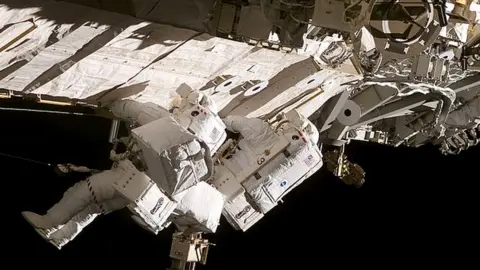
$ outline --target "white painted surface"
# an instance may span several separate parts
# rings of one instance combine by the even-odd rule
[[[129,98],[144,102],[150,101],[169,109],[178,97],[174,90],[183,82],[195,88],[201,88],[218,75],[231,75],[239,77],[239,85],[248,80],[269,81],[269,85],[265,90],[246,101],[236,96],[243,95],[239,86],[228,92],[216,93],[212,97],[221,109],[232,105],[236,98],[239,106],[234,106],[232,113],[255,116],[267,113],[309,89],[298,89],[293,85],[317,71],[312,59],[305,55],[291,54],[250,46],[244,43],[218,38],[181,28],[142,21],[129,16],[58,2],[39,4],[39,7],[23,9],[13,8],[8,3],[15,0],[10,0],[5,4],[0,4],[0,28],[8,24],[16,23],[34,18],[38,27],[9,48],[10,52],[0,54],[0,88],[63,97],[84,99],[115,87],[149,82],[145,90]],[[11,64],[18,61],[17,57],[32,48],[26,47],[22,50],[22,43],[32,39],[36,40],[35,54],[22,66],[13,68]],[[57,29],[59,40],[46,47],[41,45],[46,43],[53,29]],[[324,100],[320,98],[306,113],[308,115],[323,104]],[[48,15],[59,13],[68,14],[68,19],[61,16],[53,18]]]

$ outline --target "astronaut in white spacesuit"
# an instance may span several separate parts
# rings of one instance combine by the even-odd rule
[[[245,231],[258,221],[270,210],[277,205],[278,201],[289,192],[322,167],[322,155],[317,145],[319,138],[318,130],[311,122],[295,110],[293,110],[281,116],[278,122],[273,126],[260,119],[237,116],[229,116],[224,119],[227,129],[233,132],[240,133],[241,137],[237,143],[232,143],[230,147],[222,147],[217,153],[219,158],[215,166],[215,175],[212,184],[227,197],[223,213],[227,220],[234,228]]]
[[[132,158],[140,156],[134,150],[121,154],[111,153],[111,157],[115,162],[112,168],[93,175],[87,179],[76,184],[66,191],[62,199],[47,211],[45,215],[41,215],[31,212],[22,212],[23,216],[36,230],[43,237],[59,249],[73,239],[89,224],[98,216],[123,208],[132,202],[119,194],[115,186],[119,180],[141,174],[146,178],[153,174],[151,181],[157,183],[159,188],[168,190],[168,195],[172,196],[184,190],[186,185],[207,180],[213,172],[210,148],[218,148],[226,137],[225,127],[217,115],[217,110],[211,100],[207,97],[183,84],[176,92],[183,98],[179,106],[173,109],[172,115],[164,108],[152,103],[141,103],[130,100],[113,101],[108,107],[115,116],[140,128],[149,126],[165,119],[163,125],[169,124],[171,128],[156,128],[152,137],[165,146],[165,154],[175,167],[168,176],[158,175],[153,172],[155,168],[147,168],[144,173],[134,166]],[[165,183],[167,178],[171,180],[168,187],[162,187],[158,182]],[[216,130],[214,135],[209,127],[213,122]],[[164,177],[163,182],[154,177]],[[179,173],[172,176],[172,171]]]

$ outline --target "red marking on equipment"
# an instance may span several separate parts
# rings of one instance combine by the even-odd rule
[[[302,132],[298,131],[298,133],[304,142],[306,143],[307,141],[304,136]]]

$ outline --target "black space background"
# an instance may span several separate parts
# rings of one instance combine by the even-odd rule
[[[360,189],[345,186],[323,168],[285,198],[284,202],[246,233],[236,232],[223,219],[216,235],[209,238],[218,245],[212,248],[206,266],[197,269],[328,269],[350,267],[359,268],[365,262],[388,269],[401,266],[430,268],[434,265],[446,266],[445,261],[453,261],[456,265],[478,258],[478,188],[480,161],[480,148],[472,149],[453,157],[442,156],[435,147],[409,148],[397,148],[367,143],[351,143],[346,150],[350,159],[360,164],[367,172],[366,185]],[[26,210],[42,212],[58,200],[66,189],[83,176],[60,178],[49,167],[0,156],[3,207],[2,220],[2,265],[21,267],[33,262],[39,267],[70,268],[74,265],[85,265],[94,268],[100,264],[131,266],[149,265],[156,269],[164,269],[169,266],[170,229],[154,236],[137,227],[123,211],[99,218],[76,239],[60,251],[42,240],[23,219],[19,212]],[[20,112],[0,112],[1,125],[0,140],[0,153],[23,156],[55,164],[68,162],[100,168],[109,168],[108,153],[111,147],[108,143],[109,121],[94,117],[57,115]],[[469,268],[479,263],[472,262]]]

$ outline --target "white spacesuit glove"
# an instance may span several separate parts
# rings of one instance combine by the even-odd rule
[[[186,99],[190,104],[195,105],[200,104],[201,99],[202,101],[203,96],[202,94],[196,91],[192,91],[187,97]]]
[[[244,139],[248,141],[252,146],[258,147],[267,148],[275,142],[275,130],[268,123],[261,119],[257,118],[250,118],[242,116],[237,116],[231,115],[223,119],[224,124],[226,125],[226,129],[232,132],[240,133]]]
[[[115,162],[118,162],[127,158],[129,154],[128,152],[123,153],[119,154],[116,153],[115,150],[111,150],[110,153],[110,159]]]
[[[73,164],[69,163],[65,164],[57,164],[56,169],[57,173],[62,174],[66,174],[72,172],[89,173],[94,174],[99,172],[99,170],[93,169],[83,166],[77,166]]]

